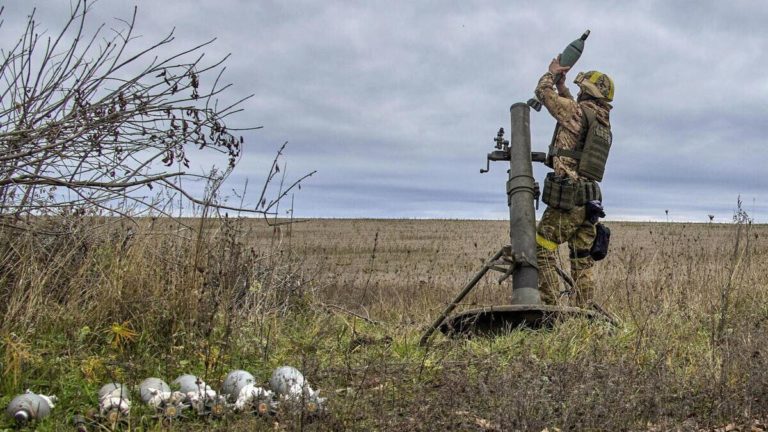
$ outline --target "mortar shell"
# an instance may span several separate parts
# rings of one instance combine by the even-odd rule
[[[130,397],[128,389],[124,384],[118,383],[108,383],[101,387],[98,393],[98,396],[100,401],[107,397],[113,397],[120,398],[126,400],[130,400]]]
[[[41,419],[47,417],[50,413],[52,408],[45,399],[38,395],[33,393],[26,393],[17,396],[11,401],[6,410],[7,414],[15,419],[18,424],[23,425],[31,421]]]
[[[176,378],[172,383],[173,387],[178,387],[179,391],[185,394],[194,392],[200,394],[205,394],[205,392],[207,385],[203,380],[194,375],[189,374],[185,374]]]
[[[237,399],[242,389],[249,384],[255,384],[255,379],[253,375],[246,371],[242,370],[236,370],[229,373],[225,379],[222,388],[222,392],[231,402]]]
[[[283,366],[274,370],[269,382],[272,390],[278,397],[282,396],[295,398],[296,397],[301,397],[301,394],[296,394],[296,389],[303,389],[306,385],[305,379],[302,373],[294,367],[290,366]]]
[[[169,393],[171,390],[169,386],[166,382],[159,378],[151,377],[144,380],[139,384],[139,388],[140,396],[143,402],[148,403],[153,396],[151,390],[157,390]]]

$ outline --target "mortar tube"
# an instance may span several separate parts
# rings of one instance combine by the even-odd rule
[[[511,124],[511,137],[509,149],[510,159],[509,179],[507,183],[508,202],[510,214],[510,240],[512,256],[515,268],[512,275],[512,305],[542,305],[541,298],[538,288],[538,270],[536,266],[536,227],[534,203],[535,195],[535,183],[533,175],[531,155],[530,106],[521,102],[513,104],[510,108]]]

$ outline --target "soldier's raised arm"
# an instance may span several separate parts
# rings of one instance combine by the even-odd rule
[[[558,122],[567,126],[577,111],[577,104],[565,85],[558,86],[558,91],[555,90],[555,75],[558,74],[562,77],[571,68],[559,66],[557,59],[553,59],[548,71],[541,77],[535,90],[536,96]]]

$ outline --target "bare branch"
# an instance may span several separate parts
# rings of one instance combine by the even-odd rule
[[[66,22],[54,36],[39,40],[33,11],[17,42],[6,51],[0,51],[0,81],[6,85],[0,92],[0,218],[65,211],[69,207],[89,207],[94,210],[124,215],[127,202],[133,211],[167,214],[167,207],[143,195],[154,187],[166,193],[166,199],[181,198],[193,204],[218,209],[273,215],[278,203],[289,191],[315,172],[303,176],[273,197],[267,198],[268,187],[279,170],[278,161],[287,143],[280,147],[265,181],[257,205],[249,209],[224,205],[216,201],[217,190],[241,158],[245,140],[233,133],[261,127],[232,127],[226,123],[252,95],[219,104],[219,99],[232,84],[222,83],[224,63],[230,55],[206,64],[205,51],[216,39],[161,55],[174,41],[173,30],[159,40],[142,47],[133,47],[137,37],[134,33],[138,13],[135,7],[130,19],[118,19],[109,36],[102,35],[106,24],[96,26],[94,32],[87,31],[91,5],[84,0],[76,0]],[[196,173],[189,167],[194,158],[208,158],[212,152],[221,156],[226,165],[225,170]],[[202,197],[184,186],[195,184],[181,179],[199,180],[208,185]]]

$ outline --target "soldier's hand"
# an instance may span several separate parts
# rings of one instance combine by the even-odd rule
[[[554,58],[551,62],[549,66],[549,72],[556,76],[559,74],[562,76],[561,80],[565,80],[565,75],[571,68],[567,66],[560,66],[558,58]]]
[[[558,79],[556,83],[555,82],[556,86],[559,90],[565,88],[566,84],[566,78],[565,73],[560,73],[559,75],[555,74],[552,74]]]

